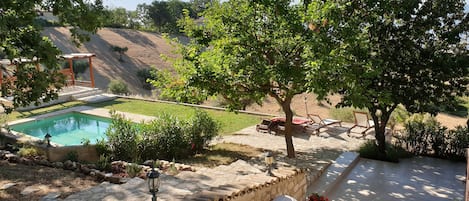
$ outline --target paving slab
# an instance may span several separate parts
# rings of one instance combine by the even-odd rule
[[[403,159],[398,163],[394,163],[379,161],[368,159],[361,159],[348,176],[344,178],[340,184],[335,187],[333,192],[329,195],[329,199],[339,201],[397,201],[401,200],[420,201],[428,200],[435,201],[445,201],[464,200],[465,184],[460,179],[466,175],[466,164],[464,163],[426,157],[415,157],[408,159]]]

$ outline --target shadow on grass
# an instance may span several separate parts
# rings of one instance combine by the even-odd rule
[[[250,147],[250,146],[231,143],[221,143],[213,146],[206,150],[202,153],[189,157],[191,158],[181,160],[182,163],[190,165],[209,167],[214,167],[220,165],[227,165],[240,159],[245,161],[249,160],[254,157],[257,157],[262,154],[264,150],[256,148]]]

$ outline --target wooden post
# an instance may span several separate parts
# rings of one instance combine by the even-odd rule
[[[467,160],[466,167],[466,186],[465,197],[465,201],[469,201],[469,178],[468,174],[469,170],[469,148],[466,148],[466,162]]]
[[[89,59],[89,67],[90,75],[91,83],[91,87],[94,88],[95,86],[94,77],[92,65],[92,58],[91,56],[87,59]]]
[[[72,59],[68,59],[69,63],[70,72],[71,74],[72,84],[74,87],[75,83],[75,79],[73,71],[73,61]]]

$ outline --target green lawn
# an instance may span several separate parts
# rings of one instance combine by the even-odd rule
[[[188,118],[193,114],[196,109],[193,107],[180,105],[146,101],[145,101],[120,98],[115,100],[106,102],[91,104],[86,104],[79,102],[69,102],[53,106],[41,108],[25,112],[14,112],[8,116],[8,121],[42,114],[76,106],[85,105],[96,107],[112,109],[119,111],[152,116],[159,116],[164,113],[166,113],[183,119]],[[205,109],[213,118],[220,122],[222,126],[221,135],[226,135],[258,123],[265,117],[231,112]]]
[[[127,99],[123,98],[121,98],[111,101],[93,104],[89,104],[90,106],[111,109],[118,111],[127,112],[146,115],[151,116],[159,116],[164,113],[166,113],[183,119],[188,118],[193,114],[196,108],[188,106],[181,105],[147,101]],[[266,118],[261,116],[236,113],[232,112],[204,109],[211,116],[222,124],[222,128],[221,133],[223,135],[230,134],[234,132],[242,129],[256,124],[260,122],[262,118]]]

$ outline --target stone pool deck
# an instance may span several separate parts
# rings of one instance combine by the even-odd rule
[[[197,200],[204,197],[217,196],[222,197],[228,195],[235,196],[236,193],[245,192],[247,188],[255,188],[264,184],[274,182],[280,177],[294,173],[298,169],[307,169],[307,183],[314,182],[343,151],[356,149],[364,140],[347,137],[345,128],[332,128],[323,132],[323,137],[312,136],[308,134],[298,134],[293,137],[298,158],[292,159],[285,157],[285,140],[283,136],[257,133],[254,126],[237,132],[233,135],[220,137],[211,143],[229,142],[248,145],[276,152],[275,159],[278,166],[272,171],[276,177],[267,176],[263,154],[248,161],[239,160],[229,165],[212,168],[196,168],[195,172],[184,171],[174,176],[163,174],[161,187],[158,193],[158,200]],[[132,179],[126,184],[120,185],[105,183],[72,195],[66,198],[67,201],[84,200],[150,200],[151,196],[148,191],[145,181],[140,179]]]

